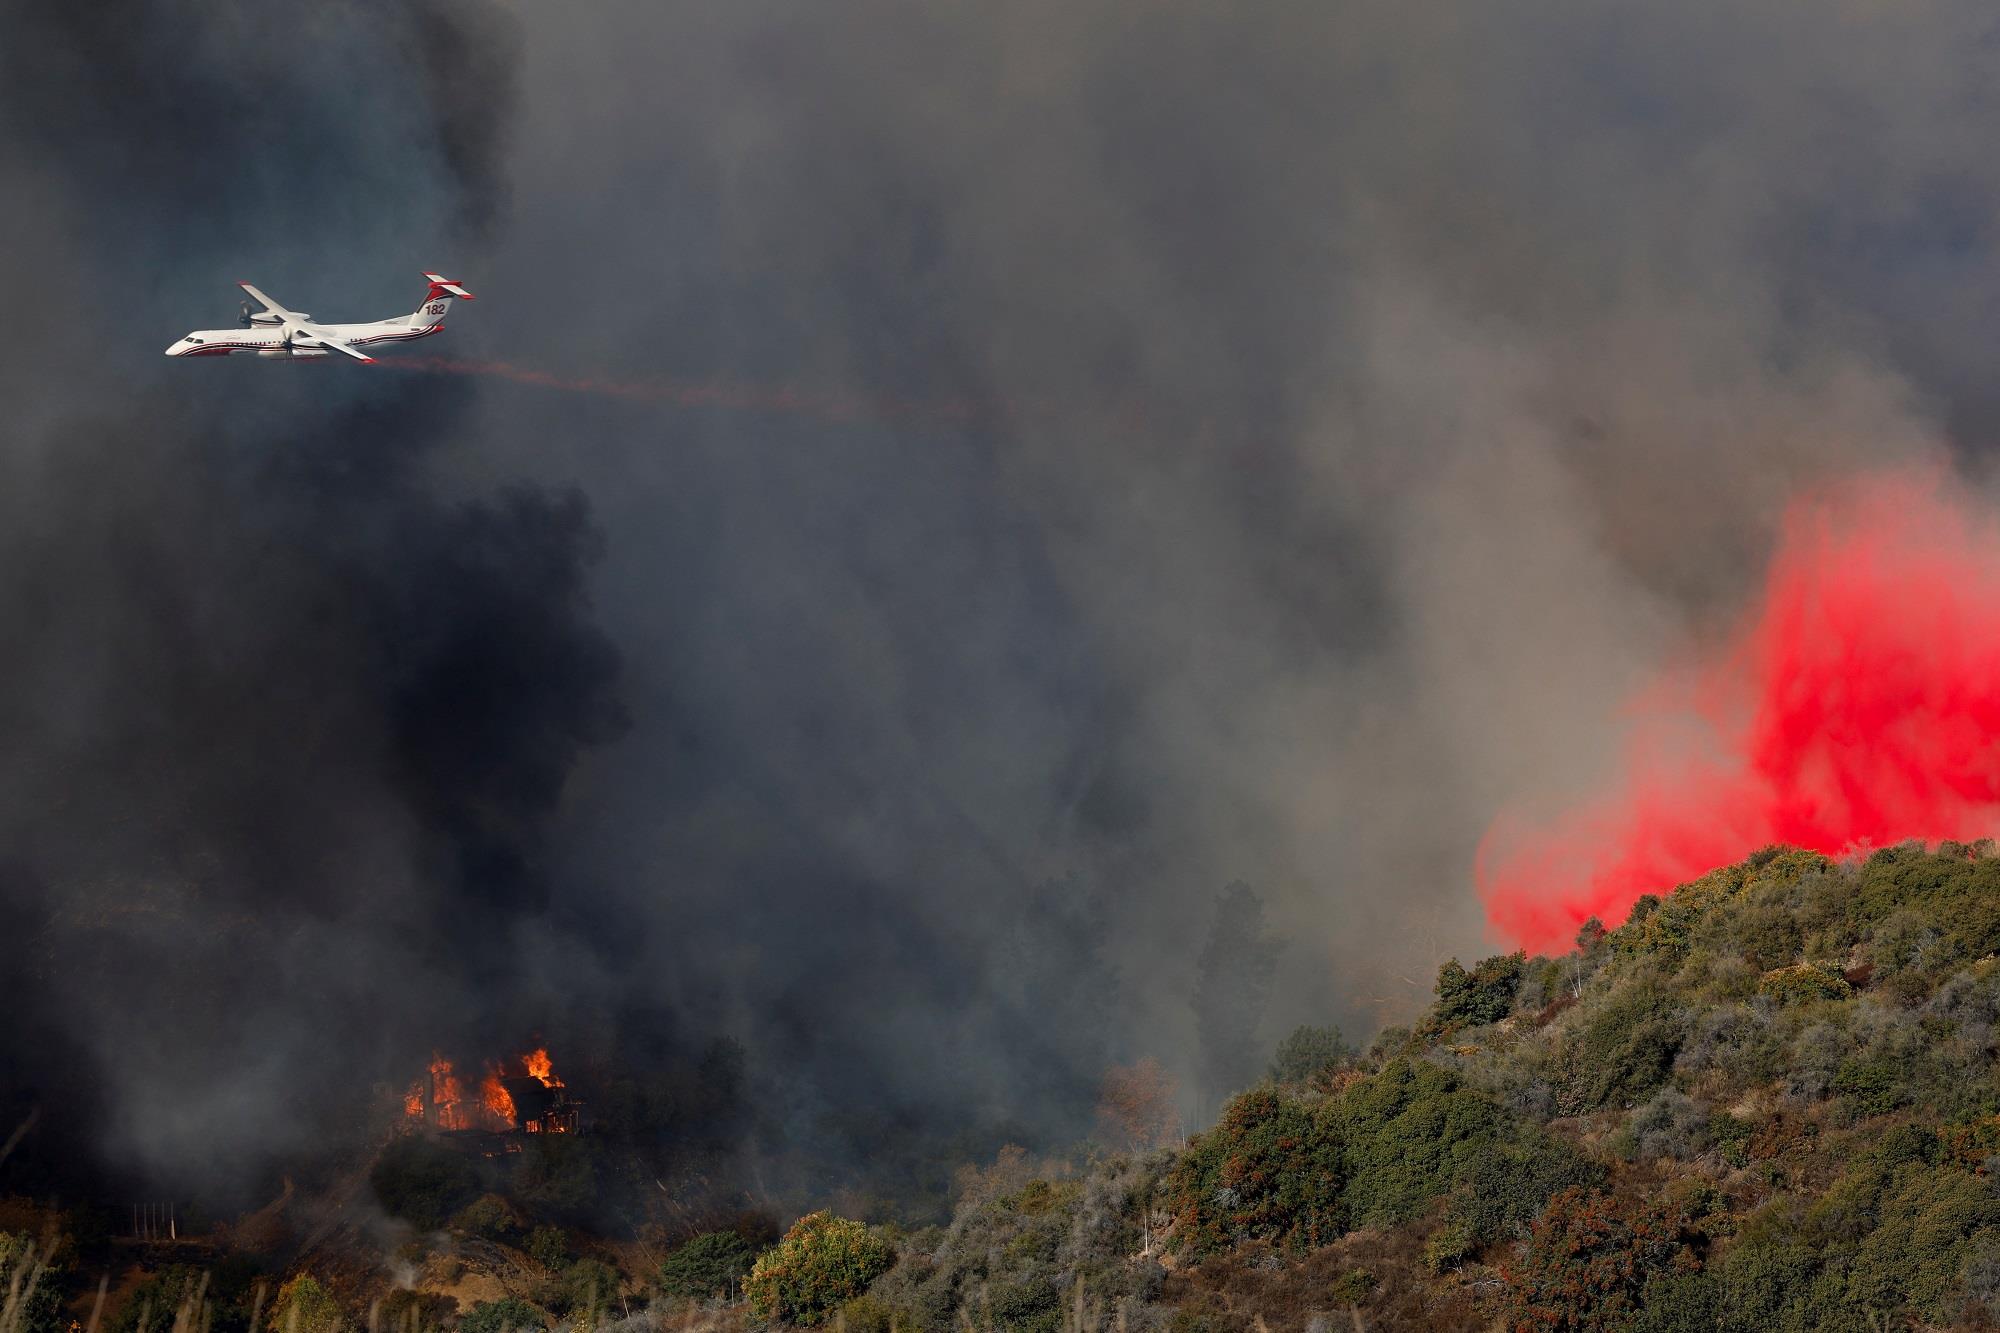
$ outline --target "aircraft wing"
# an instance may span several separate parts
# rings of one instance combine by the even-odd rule
[[[308,323],[294,323],[288,321],[288,325],[298,331],[298,340],[340,352],[366,364],[375,364],[375,359],[363,353],[347,342]]]
[[[262,304],[266,311],[281,317],[290,316],[294,313],[279,305],[259,289],[250,283],[240,281],[237,285],[249,295]]]
[[[298,313],[281,306],[250,282],[238,282],[239,287],[263,306],[266,312],[276,315],[292,336],[292,340],[322,347],[347,355],[366,364],[375,364],[375,359],[366,355],[335,335],[300,317]]]

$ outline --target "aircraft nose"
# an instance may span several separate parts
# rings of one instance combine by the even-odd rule
[[[170,357],[180,355],[184,349],[184,340],[170,345],[163,354]]]

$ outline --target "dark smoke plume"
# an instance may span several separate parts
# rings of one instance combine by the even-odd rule
[[[206,10],[7,1],[0,11],[0,293],[35,333],[1,356],[0,922],[20,945],[0,962],[24,1015],[0,1055],[17,1103],[79,1108],[61,1131],[108,1171],[258,1186],[439,1045],[473,1058],[538,1031],[590,1068],[699,1066],[712,1036],[739,1039],[769,1189],[928,1192],[949,1156],[1084,1131],[1105,1068],[1156,1055],[1193,1091],[1204,1074],[1194,996],[1217,891],[1247,881],[1285,945],[1249,1045],[1310,1021],[1358,1032],[1411,1013],[1439,959],[1490,945],[1470,877],[1476,840],[1497,809],[1555,810],[1614,770],[1618,745],[1599,721],[1665,661],[1732,625],[1795,491],[1867,463],[1939,455],[1977,479],[1997,416],[1985,364],[1995,333],[1994,18],[1981,5],[1516,3],[1410,6],[1043,0],[1004,6],[429,2]],[[389,314],[421,269],[453,270],[483,298],[453,316],[437,355],[524,368],[543,385],[792,384],[811,403],[951,403],[951,414],[712,411],[669,395],[562,393],[497,377],[164,361],[158,348],[231,312],[237,277],[331,319]]]
[[[57,331],[13,360],[0,512],[0,617],[10,648],[0,669],[0,822],[11,946],[0,961],[22,1017],[0,1035],[0,1070],[17,1108],[44,1105],[42,1162],[92,1162],[135,1181],[227,1199],[320,1152],[326,1136],[367,1111],[370,1089],[419,1068],[433,1046],[516,1035],[545,1014],[520,983],[520,926],[555,909],[549,830],[580,751],[620,733],[616,649],[589,616],[586,578],[602,544],[581,494],[524,483],[453,492],[428,477],[428,456],[468,425],[465,389],[248,374],[169,381],[152,362],[169,327],[226,318],[228,283],[186,276],[275,271],[310,290],[358,280],[354,259],[372,252],[446,264],[501,216],[515,38],[503,8],[451,2],[185,14],[162,5],[10,5],[0,90],[0,179],[26,193],[28,238],[8,251],[6,287]]]

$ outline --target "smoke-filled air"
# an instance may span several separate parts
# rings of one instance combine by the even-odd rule
[[[1903,841],[2000,835],[2000,551],[1990,446],[2000,430],[2000,69],[1990,4],[1444,0],[1423,4],[1064,0],[993,4],[450,0],[262,5],[0,0],[0,1175],[0,1198],[105,1201],[104,1237],[149,1226],[134,1200],[170,1201],[219,1246],[298,1256],[347,1226],[389,1256],[490,1195],[536,1224],[652,1245],[817,1210],[908,1227],[950,1219],[977,1171],[1184,1146],[1318,1034],[1345,1059],[1423,1027],[1441,964],[1514,949],[1565,955],[1580,931],[1776,842],[1851,863]],[[434,272],[477,292],[431,339],[377,361],[161,357],[186,331],[236,324],[242,279],[320,320],[369,320],[411,307]],[[369,1174],[438,1143],[468,1151],[481,1188],[434,1210]]]

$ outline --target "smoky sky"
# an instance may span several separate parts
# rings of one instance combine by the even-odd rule
[[[1223,886],[1254,885],[1284,946],[1262,1042],[1305,1020],[1365,1033],[1413,1012],[1441,958],[1491,951],[1469,884],[1472,846],[1501,804],[1568,799],[1606,772],[1613,704],[1660,663],[1727,629],[1796,487],[1876,461],[1940,453],[1979,477],[1994,424],[1996,21],[1972,3],[1141,4],[335,4],[283,10],[9,2],[0,13],[0,282],[15,333],[0,367],[0,885],[9,935],[7,1080],[107,1169],[173,1184],[260,1182],[440,1047],[473,1057],[542,1034],[595,1068],[728,1034],[749,1053],[767,1152],[838,1175],[890,1169],[897,1134],[1056,1140],[1088,1128],[1091,1091],[1108,1062],[1156,1055],[1195,1089],[1194,971]],[[323,318],[377,318],[414,305],[425,268],[477,291],[431,347],[575,378],[724,380],[966,406],[964,413],[869,419],[662,405],[407,368],[166,362],[160,347],[231,317],[239,277]]]

